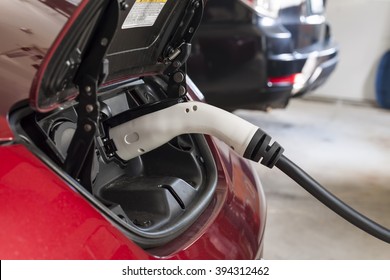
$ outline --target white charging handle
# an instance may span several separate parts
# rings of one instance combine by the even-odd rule
[[[152,150],[166,143],[178,135],[190,133],[196,133],[212,135],[223,141],[239,154],[243,156],[249,143],[258,129],[256,126],[234,115],[223,110],[207,104],[199,102],[184,102],[172,106],[165,109],[148,114],[109,129],[109,136],[113,141],[117,150],[117,154],[121,159],[126,160],[136,157]]]

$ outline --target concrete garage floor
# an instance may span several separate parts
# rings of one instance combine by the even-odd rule
[[[336,195],[362,213],[390,229],[390,111],[369,107],[356,106],[339,103],[327,103],[297,99],[292,101],[286,110],[274,110],[268,113],[242,110],[234,112],[238,115],[262,128],[266,131],[285,148],[285,155],[295,162]],[[258,164],[257,169],[263,184],[268,202],[268,215],[264,255],[264,259],[390,259],[390,245],[376,239],[356,228],[329,210],[276,168],[269,170]]]

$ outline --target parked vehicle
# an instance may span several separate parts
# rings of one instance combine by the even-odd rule
[[[202,23],[193,41],[193,51],[188,63],[188,73],[204,94],[208,103],[228,109],[247,108],[264,109],[285,107],[292,96],[300,96],[316,88],[324,83],[335,69],[338,59],[338,48],[332,39],[329,25],[326,21],[325,14],[325,1],[319,0],[210,0],[207,5]]]
[[[181,135],[160,148],[128,161],[121,160],[115,156],[115,150],[107,134],[107,129],[148,111],[152,106],[163,106],[170,102],[180,102],[186,99],[202,100],[202,94],[186,76],[184,64],[190,50],[189,42],[200,21],[204,1],[194,0],[169,1],[61,0],[32,0],[26,1],[4,0],[0,2],[0,99],[0,245],[0,259],[252,259],[261,257],[265,222],[265,200],[260,182],[251,166],[224,144],[211,137],[200,135]]]

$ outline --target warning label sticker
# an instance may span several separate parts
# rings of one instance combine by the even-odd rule
[[[140,27],[144,27],[153,26],[155,22],[162,10],[167,1],[168,0],[136,0],[136,1],[130,11],[122,25],[122,29],[126,29]]]

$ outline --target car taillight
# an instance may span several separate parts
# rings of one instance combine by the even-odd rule
[[[253,9],[258,13],[262,15],[271,17],[276,18],[278,15],[280,7],[280,0],[239,0],[242,2]]]
[[[269,77],[268,79],[268,83],[274,85],[293,85],[300,77],[300,73],[297,73],[293,74],[285,76]]]

